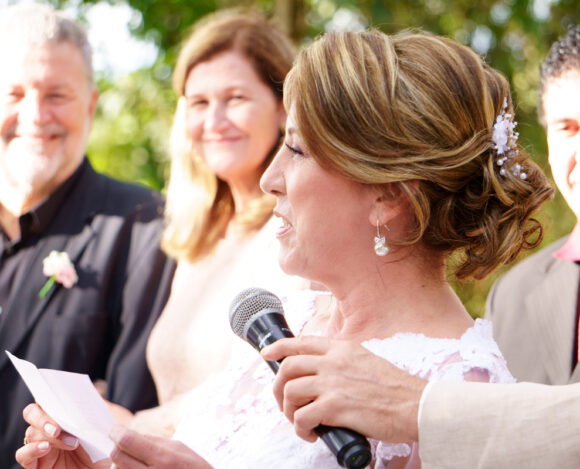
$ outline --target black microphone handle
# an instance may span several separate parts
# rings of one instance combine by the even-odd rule
[[[363,469],[369,465],[372,457],[368,440],[362,435],[352,430],[341,427],[333,427],[319,424],[314,430],[335,455],[340,466],[350,469]],[[253,318],[246,334],[247,339],[258,351],[280,339],[294,337],[293,333],[287,326],[284,316],[279,313],[266,313]],[[282,361],[266,361],[276,375]]]

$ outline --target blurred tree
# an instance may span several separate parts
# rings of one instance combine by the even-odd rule
[[[159,74],[154,66],[152,74],[150,70],[140,70],[112,82],[108,79],[101,79],[98,85],[100,92],[99,103],[90,137],[88,154],[96,169],[122,179],[140,183],[159,190],[163,189],[168,170],[167,139],[170,131],[171,121],[175,106],[175,96],[168,82],[168,77],[158,78]]]
[[[408,28],[418,28],[450,37],[471,47],[483,56],[489,64],[503,72],[512,84],[521,140],[537,162],[549,173],[544,132],[536,118],[537,89],[539,64],[546,55],[550,44],[564,33],[570,24],[580,23],[580,11],[577,0],[435,0],[198,0],[194,2],[182,0],[108,0],[110,4],[126,3],[136,10],[135,20],[129,25],[134,36],[151,40],[159,47],[159,57],[152,70],[143,70],[113,82],[104,78],[101,82],[102,97],[91,140],[90,156],[99,169],[124,179],[137,180],[158,188],[162,187],[167,164],[166,143],[175,98],[170,89],[169,76],[181,41],[198,18],[216,9],[232,6],[255,5],[269,15],[275,16],[297,44],[305,44],[318,34],[328,29],[360,29],[371,25],[389,33]],[[545,244],[569,232],[576,221],[561,197],[557,195],[553,201],[545,205],[538,217],[545,223]],[[469,282],[454,286],[473,316],[479,316],[483,313],[485,296],[496,274],[481,282]],[[46,0],[58,7],[76,5],[81,18],[85,9],[99,0]]]

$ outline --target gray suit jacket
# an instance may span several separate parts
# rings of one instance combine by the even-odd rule
[[[560,386],[548,386],[529,383],[503,384],[435,382],[426,395],[419,425],[419,446],[423,469],[454,469],[458,468],[481,469],[575,469],[580,467],[580,406],[580,384]]]
[[[489,294],[486,307],[486,317],[492,321],[494,336],[507,362],[509,369],[517,380],[549,384],[565,384],[580,381],[580,367],[576,366],[576,360],[574,356],[577,330],[576,309],[580,276],[580,266],[573,262],[556,259],[552,254],[564,244],[566,238],[562,238],[519,263],[496,281]]]

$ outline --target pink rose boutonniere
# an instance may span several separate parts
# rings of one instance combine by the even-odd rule
[[[75,268],[66,252],[51,251],[49,255],[43,260],[43,274],[49,277],[49,278],[40,291],[38,295],[41,299],[46,296],[55,283],[61,283],[66,289],[70,288],[76,284],[78,280],[78,277]]]

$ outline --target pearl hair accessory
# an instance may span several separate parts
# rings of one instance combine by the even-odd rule
[[[389,252],[389,248],[386,244],[386,240],[385,236],[381,235],[380,231],[379,222],[377,218],[377,234],[374,238],[374,250],[377,256],[383,257]],[[385,224],[386,229],[388,229]]]
[[[510,172],[513,176],[518,177],[524,181],[527,177],[526,172],[522,171],[522,166],[518,163],[514,164],[512,160],[518,155],[517,142],[520,133],[514,131],[517,124],[513,119],[513,115],[507,112],[507,99],[505,97],[502,111],[496,119],[493,129],[492,139],[495,151],[498,155],[496,163],[500,168],[500,175],[505,176]]]

